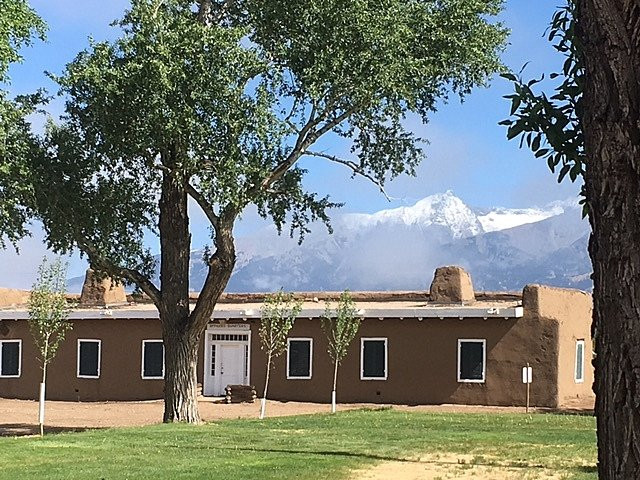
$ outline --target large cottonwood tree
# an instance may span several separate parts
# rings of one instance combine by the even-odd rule
[[[516,83],[516,92],[511,97],[514,116],[509,122],[509,137],[521,136],[538,156],[546,158],[552,168],[559,166],[560,181],[567,173],[573,179],[584,179],[583,196],[592,231],[589,244],[589,253],[593,264],[594,306],[592,331],[595,342],[595,383],[598,444],[598,470],[600,479],[623,480],[640,477],[640,288],[640,130],[640,2],[633,0],[571,0],[554,17],[550,37],[557,39],[556,48],[567,57],[559,76],[563,80],[552,96],[534,93],[532,88],[538,81],[526,82],[514,76],[509,77]]]
[[[262,216],[271,218],[279,230],[288,224],[292,234],[305,235],[309,220],[328,221],[327,210],[337,204],[304,189],[301,161],[338,163],[351,174],[364,176],[382,188],[386,180],[406,172],[411,174],[423,155],[418,138],[404,126],[406,114],[415,114],[425,122],[440,100],[452,91],[463,96],[501,68],[498,56],[507,35],[502,26],[489,20],[500,11],[502,0],[384,0],[369,2],[344,0],[135,0],[119,24],[123,35],[113,43],[96,43],[77,57],[57,79],[67,100],[63,123],[49,127],[41,155],[30,162],[37,217],[43,222],[49,245],[61,253],[77,247],[88,256],[93,269],[138,286],[157,305],[162,325],[166,356],[164,421],[199,422],[196,398],[196,359],[199,340],[236,264],[233,224],[247,206],[254,204]],[[194,309],[189,306],[189,266],[191,243],[188,206],[190,200],[198,205],[210,223],[212,234],[207,276]],[[152,284],[153,260],[142,239],[148,229],[160,238],[160,285]],[[342,157],[317,144],[326,135],[350,141],[351,153]]]
[[[14,243],[28,232],[24,225],[30,215],[24,199],[30,192],[29,183],[24,181],[25,173],[24,160],[36,151],[38,147],[26,117],[34,112],[35,106],[43,98],[38,94],[23,96],[13,100],[6,89],[10,80],[8,72],[10,64],[23,61],[21,50],[32,43],[34,38],[44,39],[46,26],[25,0],[0,0],[0,247],[5,248],[6,239]]]

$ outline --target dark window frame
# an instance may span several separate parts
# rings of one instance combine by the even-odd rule
[[[462,338],[458,339],[457,358],[457,381],[460,383],[486,383],[486,339]],[[465,343],[474,343],[482,345],[482,378],[478,379],[474,378],[463,378],[461,369],[462,365],[462,345]]]
[[[141,378],[145,380],[153,380],[164,379],[165,371],[165,351],[164,347],[163,340],[159,339],[146,339],[142,341],[142,348],[141,371]],[[145,375],[145,367],[146,349],[145,351],[146,344],[150,343],[158,343],[162,345],[162,372],[160,376]]]
[[[77,378],[90,379],[99,379],[101,374],[102,341],[99,339],[87,339],[83,338],[77,340]],[[98,347],[97,352],[97,375],[88,375],[82,374],[80,369],[81,365],[81,343],[97,343]]]
[[[313,338],[305,337],[293,337],[287,339],[287,353],[286,378],[292,380],[309,380],[312,378],[313,370]],[[291,351],[290,346],[291,342],[305,342],[309,344],[309,361],[308,368],[309,374],[307,376],[290,375],[290,357]]]
[[[388,378],[388,337],[361,337],[360,360],[360,379],[366,381],[386,381]],[[365,342],[384,342],[384,376],[365,376]]]
[[[21,378],[22,358],[22,339],[4,339],[0,341],[0,378]],[[2,358],[4,346],[7,343],[18,344],[17,375],[9,374],[2,374],[2,368],[3,370],[2,362]]]

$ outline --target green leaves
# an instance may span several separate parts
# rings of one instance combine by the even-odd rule
[[[43,222],[50,246],[61,252],[77,247],[92,254],[95,269],[117,266],[107,273],[119,279],[118,270],[130,269],[148,276],[154,267],[143,241],[145,233],[157,231],[162,180],[168,178],[191,196],[206,213],[212,228],[212,259],[222,237],[219,218],[232,221],[251,203],[280,230],[303,239],[309,222],[320,220],[330,227],[328,210],[341,205],[304,188],[305,170],[296,165],[302,157],[315,154],[313,147],[327,137],[342,138],[352,146],[345,159],[327,155],[314,156],[314,161],[334,161],[348,167],[351,174],[364,176],[383,189],[385,182],[401,174],[412,174],[423,157],[423,141],[406,128],[406,116],[412,112],[426,121],[438,102],[452,92],[464,96],[472,87],[484,85],[493,73],[502,69],[498,56],[504,45],[507,30],[490,19],[501,10],[501,0],[459,0],[427,1],[385,0],[378,2],[335,0],[238,0],[233,2],[174,0],[134,0],[119,24],[123,33],[117,41],[97,43],[77,55],[60,76],[54,76],[66,98],[66,113],[61,126],[49,126],[41,151],[31,162],[36,216]]]
[[[271,359],[280,356],[286,349],[287,343],[287,336],[293,325],[297,316],[301,312],[302,303],[294,298],[291,293],[286,293],[281,290],[276,293],[267,296],[261,308],[261,319],[259,327],[259,334],[261,342],[261,347]]]
[[[31,214],[31,188],[26,180],[27,174],[26,160],[33,155],[38,143],[30,129],[30,125],[26,119],[28,115],[35,112],[37,105],[45,99],[41,91],[34,95],[22,96],[13,101],[9,99],[6,92],[2,88],[2,84],[9,81],[7,73],[10,64],[22,61],[20,49],[31,44],[33,37],[43,39],[46,28],[44,23],[29,6],[25,0],[0,0],[0,248],[5,248],[7,241],[15,245],[19,239],[29,234],[25,226]]]
[[[545,78],[524,81],[521,74],[505,73],[500,75],[513,84],[515,93],[505,96],[511,103],[510,118],[499,123],[508,127],[506,136],[509,140],[520,137],[520,147],[526,142],[536,158],[545,159],[550,169],[554,174],[558,166],[558,183],[568,176],[572,183],[584,175],[586,164],[582,126],[580,118],[584,72],[580,49],[574,31],[574,21],[575,5],[573,0],[568,0],[568,4],[564,7],[559,8],[553,17],[548,36],[550,41],[556,41],[554,48],[566,56],[562,71],[551,73],[549,78],[562,80],[549,99],[544,92],[538,93],[531,89]]]
[[[0,0],[0,83],[8,81],[7,71],[10,64],[16,62],[20,62],[23,58],[20,53],[20,49],[31,44],[34,37],[44,40],[46,29],[46,25],[30,6],[26,0]]]
[[[324,315],[321,324],[328,341],[328,352],[331,359],[339,365],[346,355],[349,347],[358,332],[362,319],[358,313],[356,305],[347,289],[339,295],[341,296],[334,309],[331,303],[327,301]]]
[[[29,326],[36,345],[42,366],[44,369],[55,356],[60,345],[63,341],[66,333],[73,325],[67,320],[72,307],[66,298],[66,277],[67,265],[59,257],[49,264],[45,256],[39,266],[37,279],[32,288],[28,304],[29,314]]]

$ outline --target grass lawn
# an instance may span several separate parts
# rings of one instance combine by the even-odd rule
[[[524,478],[536,478],[535,473],[546,469],[556,471],[565,479],[595,479],[595,422],[592,417],[545,414],[452,414],[412,413],[386,409],[342,412],[336,415],[316,415],[260,420],[228,420],[196,427],[184,425],[160,425],[138,428],[98,430],[50,435],[43,438],[0,438],[0,479],[156,479],[171,478],[243,480],[344,479],[349,476],[349,470],[386,460],[408,460],[448,454],[472,454],[476,463],[509,465],[521,468]]]

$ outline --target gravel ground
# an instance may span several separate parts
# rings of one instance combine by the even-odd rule
[[[46,409],[46,430],[50,432],[82,430],[92,428],[139,426],[158,423],[162,420],[163,401],[123,402],[97,402],[93,403],[48,401]],[[38,403],[34,401],[7,399],[0,398],[0,436],[27,435],[36,433],[37,429]],[[201,398],[199,402],[201,417],[206,421],[236,418],[257,418],[259,411],[259,401],[252,404],[223,404],[217,399]],[[269,401],[267,407],[267,416],[271,417],[293,415],[324,413],[330,411],[330,406],[325,404]],[[487,413],[488,412],[524,412],[524,408],[512,407],[494,407],[451,405],[408,406],[394,405],[393,408],[412,411]],[[339,404],[339,410],[381,406],[370,404]]]

